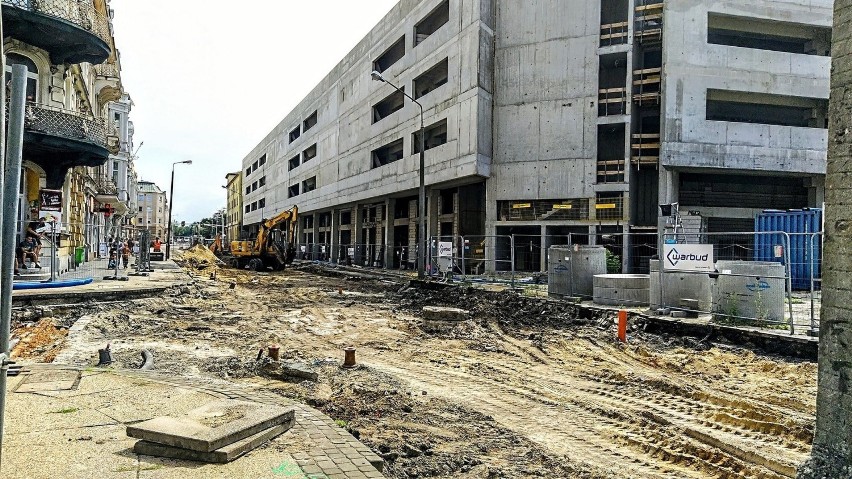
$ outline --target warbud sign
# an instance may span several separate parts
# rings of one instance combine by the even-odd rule
[[[665,270],[708,272],[714,271],[713,245],[701,244],[664,244],[664,255],[662,259]]]

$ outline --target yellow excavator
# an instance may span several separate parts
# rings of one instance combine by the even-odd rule
[[[222,259],[234,267],[240,269],[247,268],[254,271],[273,270],[281,270],[291,263],[296,256],[295,239],[298,211],[297,205],[290,208],[263,222],[255,239],[234,241],[230,242],[230,253]]]

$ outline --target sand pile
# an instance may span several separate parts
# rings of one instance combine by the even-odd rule
[[[196,245],[189,249],[182,252],[179,261],[184,266],[190,266],[198,270],[202,270],[224,264],[221,260],[214,255],[207,247],[200,245]]]

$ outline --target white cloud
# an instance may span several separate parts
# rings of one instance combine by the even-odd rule
[[[142,179],[156,182],[162,189],[168,189],[172,162],[190,159],[194,164],[176,166],[174,217],[176,221],[200,219],[225,206],[225,173],[240,170],[242,159],[373,27],[396,4],[398,0],[314,0],[306,2],[269,0],[235,2],[191,0],[112,0],[116,41],[121,57],[123,82],[135,103],[131,116],[136,128],[135,144],[145,141],[137,167]]]

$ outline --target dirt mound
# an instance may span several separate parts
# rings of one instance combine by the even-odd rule
[[[190,266],[197,270],[201,270],[213,267],[214,268],[223,263],[207,248],[201,245],[196,245],[189,249],[182,252],[177,260],[182,266]]]

